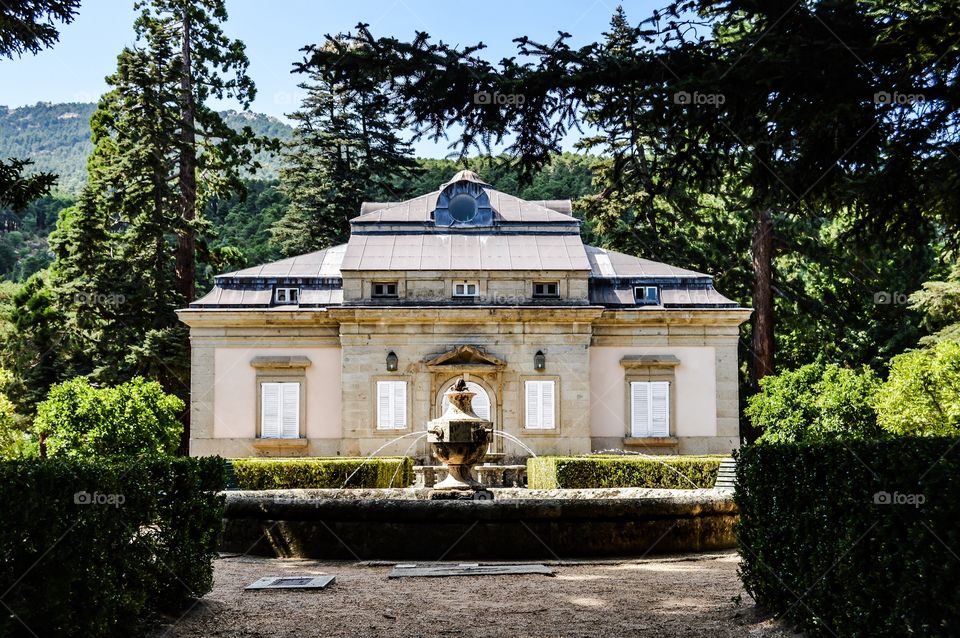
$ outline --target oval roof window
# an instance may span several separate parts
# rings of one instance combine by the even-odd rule
[[[455,195],[450,199],[448,207],[451,215],[453,219],[459,222],[469,222],[477,215],[478,209],[477,201],[474,196],[467,193],[460,193]]]

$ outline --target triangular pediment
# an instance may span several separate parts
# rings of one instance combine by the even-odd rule
[[[481,350],[475,346],[469,345],[460,345],[446,352],[425,361],[427,367],[442,366],[452,367],[457,366],[486,366],[499,368],[506,366],[505,362],[494,356]]]

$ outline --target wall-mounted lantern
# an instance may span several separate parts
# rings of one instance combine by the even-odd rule
[[[386,360],[386,367],[387,371],[392,372],[397,371],[398,367],[398,358],[396,354],[392,351],[387,354]]]
[[[534,367],[536,371],[545,371],[545,354],[541,351],[537,351],[534,357]]]

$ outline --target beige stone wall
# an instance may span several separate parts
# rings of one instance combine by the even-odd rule
[[[304,370],[305,384],[301,390],[305,396],[305,434],[307,439],[340,439],[342,435],[340,419],[341,407],[340,379],[341,373],[341,350],[337,347],[305,348],[293,347],[281,348],[225,346],[214,348],[214,410],[213,437],[219,439],[249,439],[257,437],[257,370],[249,364],[255,357],[290,356],[306,356],[311,364]]]
[[[555,281],[559,283],[560,299],[586,303],[588,299],[588,286],[587,273],[580,271],[459,271],[455,273],[448,271],[360,271],[343,273],[344,301],[370,300],[372,296],[372,283],[383,281],[397,281],[399,298],[406,301],[445,302],[451,299],[454,282],[472,281],[478,283],[480,298],[499,304],[522,303],[532,300],[533,283],[539,281]]]
[[[670,434],[677,437],[695,437],[716,436],[716,416],[715,348],[711,346],[653,346],[649,347],[627,346],[596,346],[591,349],[591,410],[591,434],[595,437],[612,438],[629,436],[628,391],[621,359],[628,355],[675,355],[681,362],[674,370],[675,379],[670,418]]]
[[[570,454],[623,446],[627,430],[624,372],[619,359],[628,354],[671,354],[678,357],[672,425],[677,438],[661,451],[687,453],[725,453],[738,445],[737,326],[750,314],[746,310],[622,312],[589,307],[537,308],[393,308],[388,312],[370,307],[290,312],[210,311],[181,311],[180,316],[192,329],[191,454],[220,454],[225,456],[370,454],[398,435],[412,434],[380,451],[384,454],[427,454],[427,444],[413,440],[437,414],[437,400],[442,387],[461,373],[487,387],[495,406],[492,417],[498,429],[520,438],[538,454]],[[306,371],[306,446],[285,449],[256,447],[256,372],[249,362],[255,356],[307,356],[312,364]],[[557,429],[548,431],[524,430],[523,381],[549,377],[558,380]],[[390,378],[408,380],[408,429],[401,431],[376,430],[375,381]],[[427,361],[465,343],[477,347],[504,363],[501,368],[478,365],[431,367]],[[385,359],[392,350],[399,357],[399,370],[387,373]],[[546,354],[546,369],[540,373],[533,368],[536,351]],[[509,454],[526,454],[513,443],[503,443],[500,450]]]
[[[580,321],[566,309],[562,311],[457,309],[396,311],[389,321],[372,320],[383,313],[370,309],[356,312],[352,322],[343,317],[341,336],[343,350],[342,406],[345,453],[369,454],[399,435],[425,431],[426,423],[437,415],[437,394],[460,373],[488,388],[496,407],[491,416],[496,428],[520,438],[538,454],[579,453],[590,451],[589,386],[589,317]],[[524,429],[523,380],[541,378],[558,378],[557,429],[537,432]],[[392,378],[408,382],[409,413],[407,430],[376,430],[375,382]],[[464,368],[430,369],[425,362],[464,343],[475,346],[506,363],[502,369]],[[380,453],[427,453],[427,444],[412,442],[413,435],[385,447]],[[384,360],[392,350],[400,359],[397,372],[387,373]],[[538,350],[546,355],[546,369],[540,373],[534,369],[534,356]],[[504,453],[527,454],[515,444],[503,443]]]
[[[681,360],[674,370],[675,380],[672,399],[671,433],[677,440],[664,442],[662,448],[655,442],[635,441],[638,451],[690,454],[709,453],[727,453],[739,446],[738,356],[739,326],[749,315],[749,310],[731,310],[630,312],[609,310],[594,325],[591,351],[592,397],[591,419],[594,449],[603,449],[631,447],[624,435],[629,431],[625,373],[619,361],[625,355],[672,354]]]

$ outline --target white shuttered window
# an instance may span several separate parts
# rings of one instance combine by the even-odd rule
[[[377,381],[377,429],[407,429],[407,404],[406,397],[407,383],[403,381]]]
[[[525,381],[525,428],[530,429],[555,429],[555,380],[550,380]]]
[[[631,382],[631,437],[664,437],[669,436],[670,409],[669,404],[669,382]]]
[[[261,438],[300,438],[300,383],[282,383],[266,382],[261,384]]]

